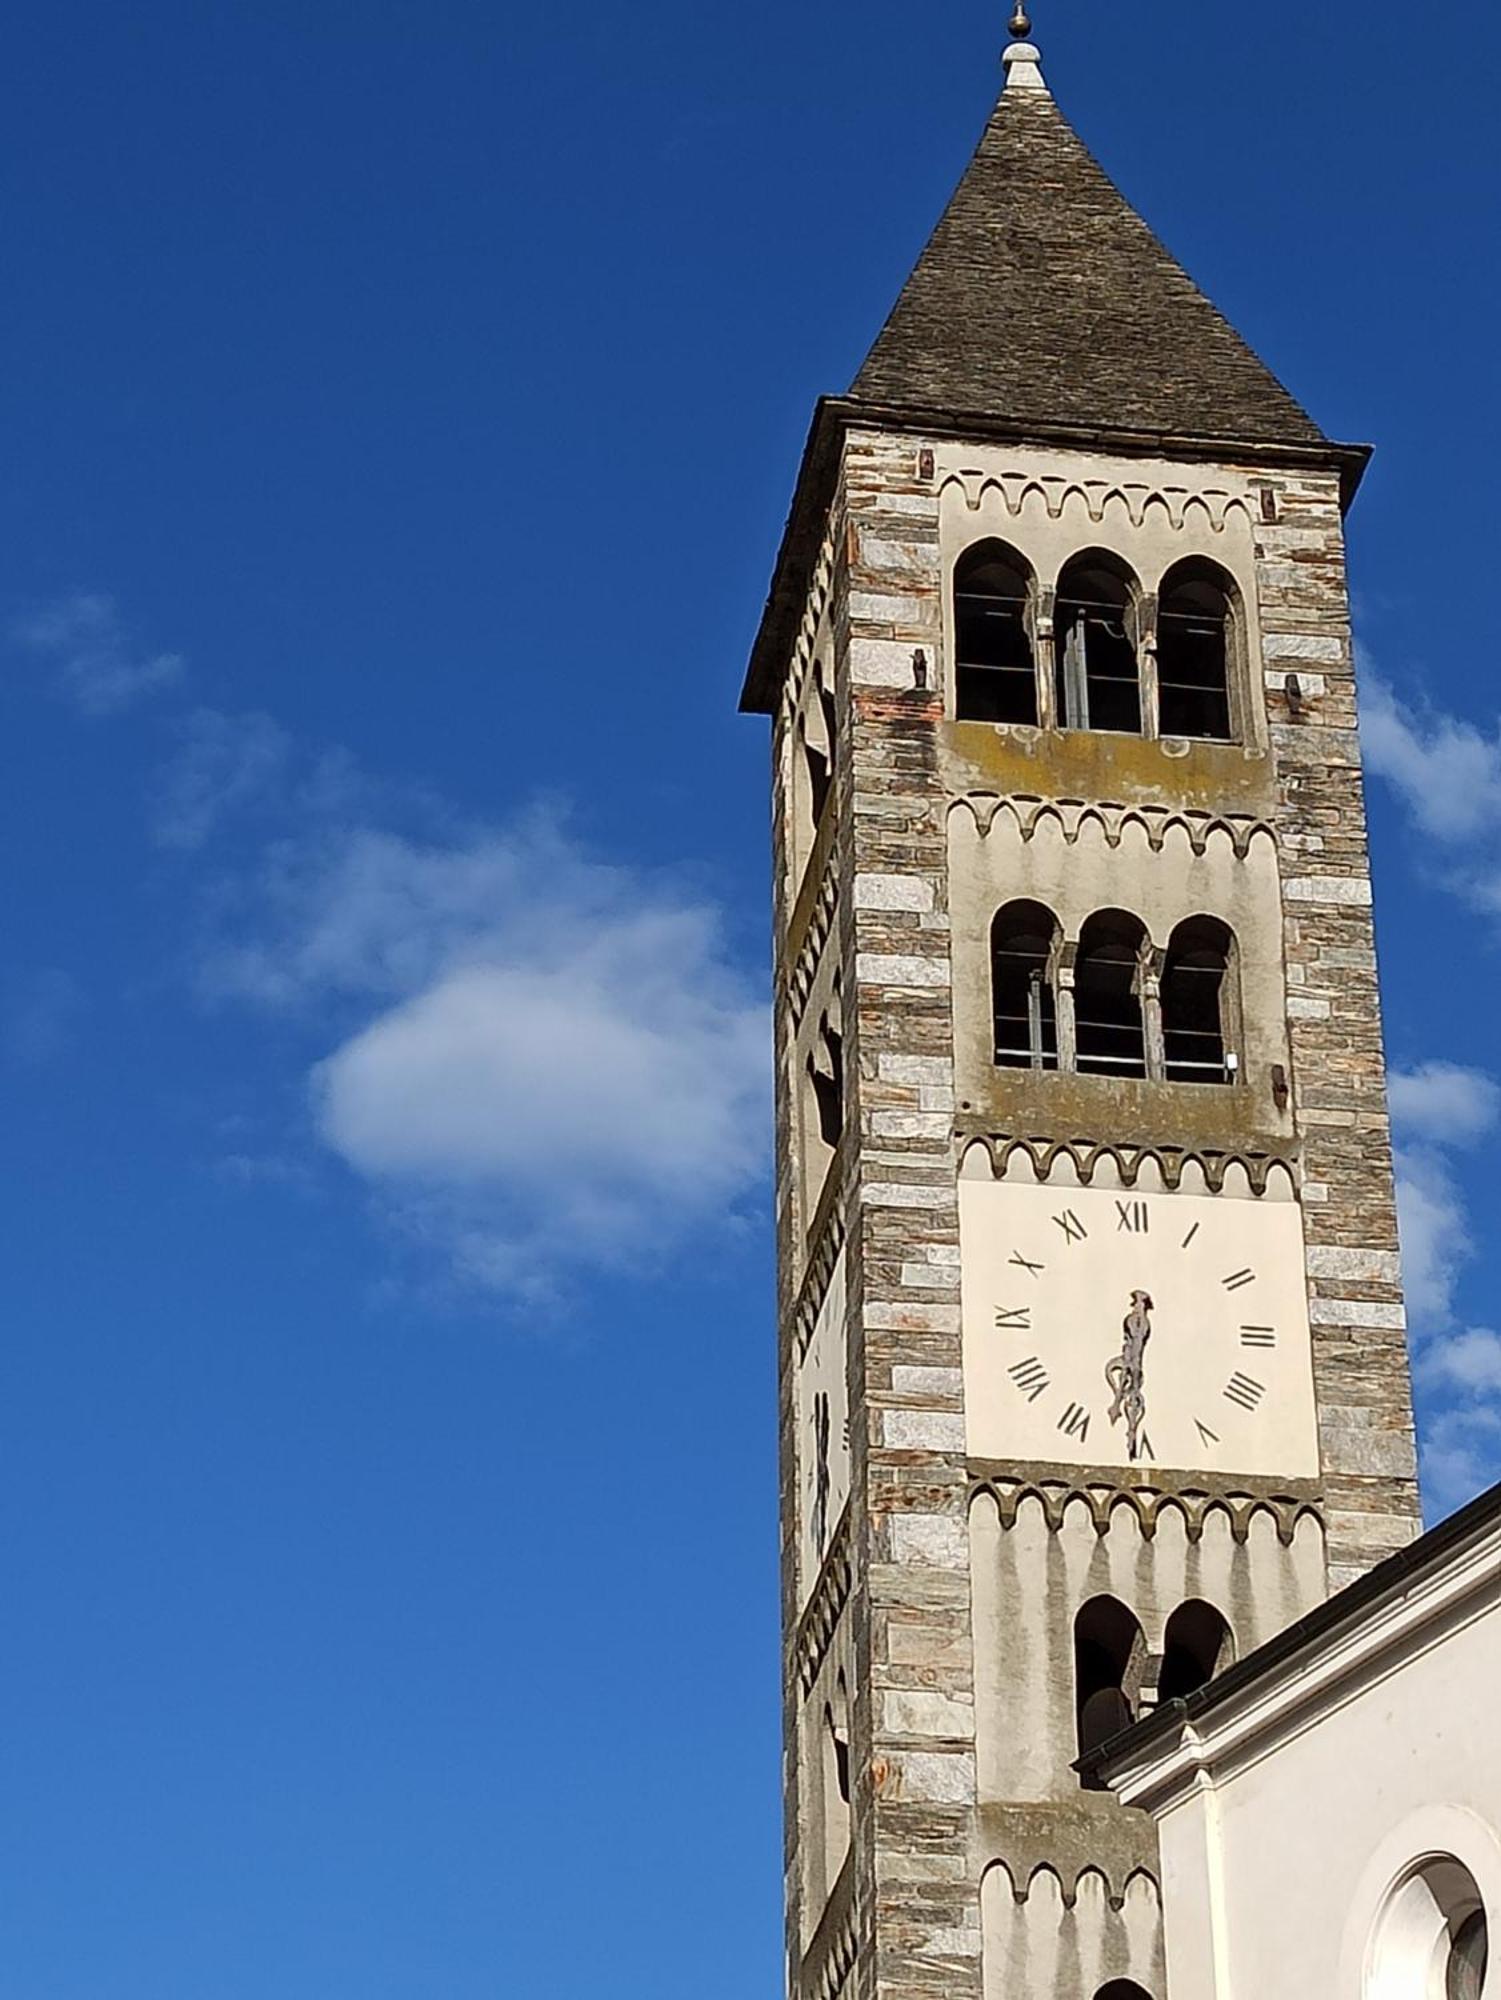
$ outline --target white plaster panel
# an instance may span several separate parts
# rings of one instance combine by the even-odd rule
[[[1101,1191],[962,1179],[959,1189],[963,1262],[962,1301],[968,1447],[973,1457],[1129,1467],[1128,1416],[1111,1414],[1116,1388],[1106,1374],[1124,1353],[1124,1323],[1138,1291],[1150,1298],[1150,1330],[1143,1361],[1144,1412],[1135,1464],[1209,1472],[1318,1477],[1319,1463],[1301,1210],[1293,1203],[1165,1194],[1123,1197]]]

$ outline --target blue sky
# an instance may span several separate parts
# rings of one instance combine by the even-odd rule
[[[813,397],[845,386],[971,146],[994,89],[1005,8],[581,6],[527,14],[457,1],[53,3],[11,21],[3,91],[3,676],[7,913],[0,1024],[10,1174],[1,1399],[0,1930],[13,2000],[586,2000],[762,2000],[780,1981],[772,1288],[767,1183],[765,743],[734,702]],[[1381,447],[1353,522],[1353,578],[1371,692],[1378,897],[1434,1510],[1501,1473],[1501,1325],[1491,1156],[1501,1125],[1491,1004],[1501,921],[1501,750],[1489,614],[1495,437],[1492,103],[1501,24],[1474,1],[1405,14],[1339,0],[1299,11],[1036,5],[1053,88],[1125,189],[1331,432]]]

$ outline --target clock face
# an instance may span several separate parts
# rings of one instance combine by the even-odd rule
[[[1319,1464],[1301,1211],[1296,1202],[963,1181],[960,1186],[965,1377],[969,1452],[986,1459],[1318,1477]]]
[[[831,1537],[848,1500],[850,1484],[845,1322],[846,1318],[845,1254],[841,1250],[798,1372],[796,1441],[799,1529],[799,1605],[805,1604],[820,1575]]]

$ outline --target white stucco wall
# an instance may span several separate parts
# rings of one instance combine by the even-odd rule
[[[1329,1643],[1264,1688],[1186,1732],[1170,1782],[1161,1758],[1151,1780],[1139,1769],[1119,1784],[1123,1795],[1154,1803],[1161,1839],[1169,1995],[1176,2000],[1391,2000],[1410,1988],[1377,1981],[1370,1970],[1373,1932],[1394,1887],[1416,1863],[1431,1855],[1453,1855],[1471,1872],[1483,1900],[1491,1931],[1491,1968],[1485,1992],[1501,1994],[1501,1730],[1496,1727],[1496,1696],[1501,1684],[1501,1620],[1493,1551],[1489,1581],[1462,1601],[1457,1571],[1413,1601],[1386,1607],[1366,1625]],[[1425,2000],[1429,1986],[1413,1983],[1410,2000]]]

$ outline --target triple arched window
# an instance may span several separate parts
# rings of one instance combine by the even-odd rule
[[[1125,910],[1106,910],[1090,916],[1071,945],[1052,911],[1036,901],[1020,900],[1003,906],[993,921],[990,939],[994,1062],[1000,1068],[1071,1072],[1135,1080],[1229,1084],[1239,1077],[1239,1003],[1236,941],[1228,926],[1208,915],[1188,919],[1174,929],[1165,952],[1156,950],[1142,921]]]
[[[1002,724],[1217,741],[1234,741],[1239,725],[1238,696],[1244,640],[1238,592],[1230,576],[1207,558],[1188,557],[1170,568],[1150,595],[1121,557],[1100,548],[1079,553],[1064,566],[1052,588],[1044,589],[1024,556],[1004,542],[991,539],[974,545],[959,558],[954,575],[955,703],[958,718]]]

